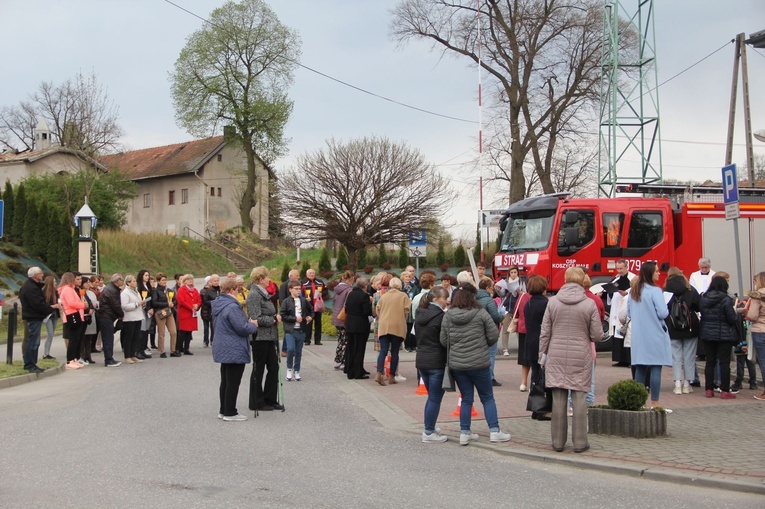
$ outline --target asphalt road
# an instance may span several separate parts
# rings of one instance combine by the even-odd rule
[[[219,371],[208,350],[200,349],[197,338],[194,357],[155,359],[140,364],[108,369],[97,365],[0,391],[0,508],[43,506],[87,508],[177,508],[246,507],[313,508],[365,507],[390,509],[451,507],[470,508],[522,507],[611,508],[617,507],[662,508],[730,507],[738,509],[764,507],[761,496],[657,482],[504,457],[474,446],[461,447],[453,440],[445,444],[424,444],[411,432],[382,426],[363,409],[375,404],[361,382],[349,382],[336,373],[316,369],[315,362],[327,362],[307,352],[303,372],[304,381],[285,383],[286,412],[265,412],[245,422],[225,423],[217,419]],[[248,382],[244,382],[239,399],[240,413],[247,411]]]

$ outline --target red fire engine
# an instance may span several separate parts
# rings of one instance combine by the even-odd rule
[[[656,261],[663,275],[659,283],[663,284],[668,269],[673,266],[681,268],[687,276],[698,269],[698,259],[704,255],[712,259],[714,270],[725,270],[731,274],[731,289],[737,289],[733,221],[726,221],[721,188],[695,188],[690,191],[683,186],[648,186],[632,185],[630,190],[663,197],[621,197],[610,199],[571,199],[566,192],[529,198],[513,204],[506,210],[500,223],[502,238],[500,250],[494,257],[494,276],[498,278],[506,275],[509,266],[518,266],[521,274],[527,277],[536,274],[548,278],[550,292],[556,292],[564,283],[565,269],[572,266],[585,267],[594,284],[614,279],[616,260],[625,259],[631,271],[637,273],[645,261]],[[742,189],[739,224],[743,285],[748,291],[753,274],[765,270],[765,190]],[[699,203],[696,199],[714,200]]]

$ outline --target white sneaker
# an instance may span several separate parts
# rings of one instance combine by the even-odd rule
[[[81,365],[83,366],[87,364],[83,359],[77,359],[77,362]]]
[[[217,413],[217,418],[219,419],[223,419],[224,417],[225,416],[221,413],[219,413],[218,415]]]
[[[144,355],[148,357],[151,357],[152,355],[152,350],[149,348],[148,348],[144,351]]]
[[[464,446],[468,445],[470,441],[476,441],[480,438],[478,434],[469,433],[471,434],[460,434],[460,445]]]
[[[300,371],[295,371],[294,373],[294,377],[295,381],[301,381]]]
[[[442,443],[448,440],[447,436],[439,434],[435,431],[429,435],[423,432],[422,437],[422,443]]]
[[[490,442],[494,443],[499,442],[506,442],[511,440],[511,434],[500,431],[495,432],[490,432]]]
[[[232,416],[225,416],[221,419],[225,422],[247,421],[247,417],[243,415],[239,414]]]
[[[688,394],[693,392],[693,388],[688,384],[686,384],[682,386],[682,394]]]
[[[528,391],[528,387],[524,384],[521,384],[519,388],[520,392],[526,392]]]
[[[673,394],[679,395],[683,393],[682,388],[683,387],[679,386],[676,385],[673,390]]]
[[[406,377],[405,377],[401,375],[395,375],[395,380],[400,383],[404,382],[407,380]]]
[[[293,377],[293,370],[291,369],[287,369],[286,380],[288,381],[292,381]]]
[[[510,355],[508,351],[509,350],[504,350],[502,354],[504,356],[508,356]]]

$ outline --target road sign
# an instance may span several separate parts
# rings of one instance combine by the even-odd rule
[[[4,201],[0,199],[0,238],[2,238],[4,233],[3,222],[4,224]]]
[[[426,233],[424,230],[414,230],[409,232],[409,244],[410,248],[415,246],[424,248],[427,244]]]
[[[426,257],[427,252],[427,248],[425,245],[419,246],[413,246],[410,244],[408,248],[410,258],[411,257],[418,258],[422,258]]]
[[[723,195],[725,207],[725,216],[726,220],[738,219],[740,216],[739,197],[738,190],[738,182],[736,170],[736,165],[733,164],[722,168],[722,177]]]
[[[498,227],[501,218],[504,213],[504,210],[479,210],[479,222],[482,227]]]

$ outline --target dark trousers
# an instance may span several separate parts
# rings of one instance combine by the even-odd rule
[[[177,336],[177,352],[185,352],[189,350],[191,340],[192,340],[192,331],[178,331]]]
[[[309,345],[313,336],[315,339],[315,343],[321,343],[322,333],[322,313],[315,313],[313,321],[306,328],[306,333],[305,344]]]
[[[81,322],[77,325],[69,325],[69,336],[67,350],[67,362],[80,358],[80,352],[82,340],[85,330],[85,326],[84,322]]]
[[[239,389],[245,366],[245,364],[227,364],[223,363],[220,367],[221,380],[219,392],[220,396],[220,408],[219,412],[224,416],[233,416],[238,414],[236,406]]]
[[[99,330],[100,330],[102,343],[102,348],[105,362],[113,360],[114,327],[114,321],[110,318],[97,316],[96,318]]]
[[[749,374],[749,385],[755,385],[757,380],[755,362],[748,360],[747,355],[736,355],[736,378],[734,384],[740,387],[743,383],[745,372],[745,366]]]
[[[81,352],[80,357],[85,360],[92,362],[91,354],[92,352],[92,346],[96,343],[97,334],[90,334],[86,335],[83,335],[83,339],[81,343],[80,353]]]
[[[279,379],[278,368],[279,359],[278,352],[278,344],[271,341],[252,341],[252,351],[254,363],[250,381],[250,385],[249,406],[250,410],[255,410],[259,407],[265,405],[271,405],[278,402],[278,395],[277,395]],[[264,381],[264,371],[265,373],[265,384]]]
[[[706,356],[705,373],[705,390],[714,390],[714,377],[715,365],[719,360],[720,368],[720,388],[722,392],[730,392],[730,361],[732,346],[730,342],[720,341],[709,341],[703,340],[704,350]]]
[[[407,334],[406,338],[404,342],[404,346],[406,350],[412,350],[416,349],[417,344],[415,335],[412,333],[413,323],[411,322],[407,322]]]
[[[365,375],[364,362],[365,352],[369,334],[367,333],[346,333],[346,349],[345,353],[346,357],[345,363],[347,376],[348,379],[360,379]]]
[[[137,352],[140,347],[141,335],[141,321],[129,321],[123,322],[122,339],[124,356],[126,359],[136,357]]]

